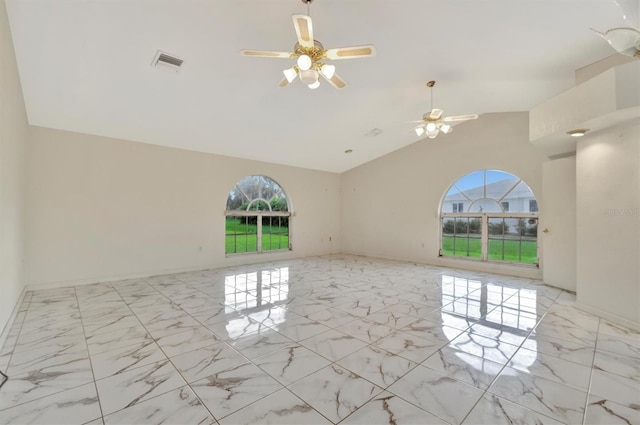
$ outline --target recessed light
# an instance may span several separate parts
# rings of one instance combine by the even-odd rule
[[[353,152],[353,149],[348,149],[344,151],[345,154],[349,154]]]
[[[589,130],[590,129],[577,129],[569,131],[566,133],[573,137],[581,137],[585,135]]]

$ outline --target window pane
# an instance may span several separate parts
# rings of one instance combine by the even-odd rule
[[[481,258],[481,219],[478,217],[459,217],[455,218],[443,218],[442,223],[442,255],[450,255],[462,257],[477,258]]]
[[[502,208],[500,204],[497,203],[494,199],[490,199],[484,198],[485,199],[480,199],[472,204],[469,210],[471,212],[489,213],[498,212],[502,212]]]
[[[261,252],[285,249],[290,249],[289,236],[290,215],[282,216],[273,213],[288,213],[288,200],[282,188],[271,178],[261,175],[251,175],[240,180],[231,190],[227,199],[225,249],[225,253],[230,254],[249,252]],[[255,212],[253,216],[234,216],[234,211]],[[258,225],[257,219],[261,220],[261,226]],[[257,233],[261,228],[261,234]]]
[[[288,249],[289,239],[288,227],[285,222],[288,217],[279,217],[276,216],[272,217],[262,217],[262,250],[265,251],[273,250]]]
[[[537,264],[537,219],[534,214],[538,212],[538,204],[531,189],[518,176],[499,170],[478,170],[461,177],[447,190],[441,209],[441,214],[449,216],[442,220],[442,255],[478,258],[490,260]],[[450,216],[462,213],[476,213],[480,216],[478,220],[486,220],[488,235],[482,235],[482,226],[473,229],[470,220],[475,218],[460,217],[454,218]],[[522,213],[534,213],[531,221],[527,218],[513,217]],[[483,249],[481,242],[483,237],[487,237],[488,243]]]
[[[511,192],[510,192],[504,197],[503,201],[509,202],[510,207],[509,212],[530,212],[530,201],[535,199],[533,193],[526,183],[521,182],[516,185]]]
[[[227,201],[227,210],[231,211],[238,210],[247,210],[250,205],[250,210],[259,210],[266,211],[270,210],[277,211],[288,211],[288,204],[285,193],[279,185],[273,180],[266,176],[255,175],[248,176],[239,181],[230,192]]]
[[[488,220],[489,243],[488,248],[488,258],[492,260],[524,263],[531,264],[537,263],[537,219],[533,218],[490,218]]]
[[[225,254],[233,253],[256,252],[257,250],[257,217],[226,216]]]
[[[530,188],[516,176],[506,172],[497,170],[480,170],[464,176],[454,183],[446,193],[442,207],[442,212],[463,212],[453,204],[463,201],[467,207],[470,203],[477,204],[470,212],[498,212],[491,206],[482,204],[489,201],[480,201],[485,198],[500,203],[505,202],[509,204],[508,212],[537,212],[537,202],[535,206],[531,201],[535,201],[534,195]]]

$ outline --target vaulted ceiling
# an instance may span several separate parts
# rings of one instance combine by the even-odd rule
[[[378,51],[376,57],[332,62],[348,85],[340,91],[326,84],[314,91],[297,81],[285,88],[277,88],[283,69],[291,66],[294,60],[241,57],[240,49],[291,51],[296,41],[291,14],[306,13],[307,7],[299,0],[6,0],[29,122],[33,125],[334,172],[344,171],[417,141],[410,122],[431,109],[427,80],[435,80],[434,105],[449,115],[527,110],[574,86],[574,71],[613,54],[612,49],[588,28],[604,29],[628,25],[625,6],[638,0],[486,0],[482,1],[390,0],[316,0],[310,5],[316,39],[329,48],[373,43]],[[178,73],[150,66],[158,49],[179,57],[185,61]],[[446,143],[446,135],[420,143]],[[365,135],[376,127],[383,132],[375,137]]]

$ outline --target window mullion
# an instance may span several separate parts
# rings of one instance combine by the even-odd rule
[[[256,233],[257,231],[256,240],[257,248],[257,252],[260,253],[262,252],[262,213],[258,213],[257,216],[257,228]]]
[[[485,214],[483,214],[481,223],[481,261],[488,261],[488,216]]]

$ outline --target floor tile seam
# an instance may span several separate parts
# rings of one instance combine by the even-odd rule
[[[157,342],[157,339],[153,337],[145,325],[140,319],[132,308],[124,300],[124,298],[117,289],[114,287],[120,296],[122,300],[127,306],[132,315],[137,319],[140,326],[144,328],[145,332],[150,336],[150,338],[156,346],[162,353],[165,357],[165,359],[159,361],[170,361],[167,355]],[[138,345],[139,343],[132,344],[121,347],[116,348],[113,350],[109,350],[94,354],[95,356],[100,355],[108,352],[127,347],[132,346]],[[142,365],[130,370],[134,370],[149,365]],[[100,378],[99,380],[105,379],[116,375],[111,375],[106,377]],[[175,369],[175,365],[171,364]],[[150,286],[148,283],[144,282]]]
[[[637,379],[627,375],[623,375],[617,372],[614,372],[597,367],[595,363],[595,357],[600,353],[608,354],[612,354],[616,356],[623,357],[639,362],[638,366],[638,370],[640,373],[640,356],[638,357],[626,356],[622,354],[614,353],[602,350],[598,351],[597,348],[594,352],[594,360],[593,364],[592,369],[605,373],[618,376],[635,381],[640,382],[640,375]],[[635,366],[630,366],[633,367]]]
[[[84,330],[84,325],[82,315],[78,304],[78,311],[84,338],[84,343],[87,354],[87,356],[90,366],[93,380],[94,388],[98,404],[100,411],[100,417],[104,424],[104,414],[102,406],[102,402],[98,390],[97,386],[97,382],[93,365],[93,363],[90,352],[88,347],[87,338],[86,334]],[[76,291],[74,286],[74,293],[77,301],[79,304]]]
[[[628,345],[629,345],[636,347],[640,353],[640,337],[633,339],[635,338],[624,337],[613,335],[605,333],[602,333],[603,339],[607,338],[622,342]],[[600,340],[600,332],[597,336],[597,339]],[[607,350],[602,350],[605,351]]]
[[[473,408],[469,411],[465,417],[461,422],[461,425],[466,425],[465,421],[479,403],[486,397],[495,397],[499,399],[515,405],[527,411],[532,412],[537,415],[542,416],[551,420],[561,423],[566,423],[556,418],[552,417],[547,414],[538,411],[504,397],[491,392],[487,389],[476,403],[475,403]]]
[[[582,424],[586,424],[587,414],[587,410],[589,406],[589,399],[592,394],[593,377],[594,373],[595,360],[599,339],[599,334],[601,323],[601,319],[598,319],[598,325],[596,335],[596,340],[591,364],[589,380],[587,390],[586,398],[584,406],[583,417]]]
[[[492,391],[492,387],[493,388],[497,379],[497,377],[489,388],[486,389],[486,393],[508,401],[523,408],[527,409],[560,422],[565,420],[553,417],[548,414],[522,404],[514,399],[510,398],[510,395],[498,394]],[[584,394],[586,399],[585,402],[588,402],[589,394],[586,390],[582,390],[569,385],[563,383],[559,383],[543,377],[533,375],[534,378],[556,385],[567,388],[574,391]],[[584,425],[584,416],[586,413],[586,407],[583,412],[583,425]],[[527,391],[528,393],[531,391]],[[545,406],[547,405],[543,403]]]
[[[333,361],[333,363],[312,373],[312,374],[331,366],[335,364],[338,367],[346,370],[361,379],[366,381],[371,384],[375,387],[381,391],[375,391],[374,394],[353,411],[343,418],[340,419],[336,422],[328,418],[316,409],[310,403],[306,401],[302,398],[295,392],[288,387],[302,380],[302,378],[284,387],[298,398],[311,407],[327,419],[330,423],[334,424],[338,424],[342,422],[355,413],[364,406],[376,397],[386,391],[385,387],[380,386],[363,377],[357,373]],[[398,397],[397,395],[393,394],[394,396]],[[306,376],[310,376],[310,374]]]
[[[5,408],[0,409],[0,413],[1,413],[19,406],[45,399],[46,398],[58,395],[64,392],[76,389],[83,386],[91,384],[91,380],[80,384],[74,385],[70,387],[60,388],[62,387],[55,387],[56,391],[50,394],[45,395],[29,400],[19,403],[10,406]],[[48,387],[51,388],[53,387]],[[97,419],[99,418],[94,418]]]
[[[82,326],[86,337],[98,337],[102,336],[106,334],[110,334],[114,332],[121,331],[124,329],[131,328],[131,325],[121,325],[123,326],[118,326],[112,329],[105,330],[101,330],[97,333],[93,331],[94,326],[89,326],[88,329],[93,329],[90,331],[88,331],[86,326]],[[138,317],[131,315],[126,317],[132,317],[136,319],[139,324],[143,324]],[[105,326],[111,326],[110,324]]]
[[[23,318],[19,325],[18,334],[16,335],[8,357],[6,368],[8,369],[11,364],[11,362],[15,353],[15,349],[19,340],[25,321],[31,301],[33,295],[31,295],[27,301],[27,305],[25,309],[25,313]],[[15,316],[19,315],[22,305],[18,307],[18,312]],[[4,346],[0,347],[0,351],[3,351],[5,349],[6,341]],[[10,378],[7,375],[7,382]],[[12,328],[15,323],[12,323]],[[9,333],[11,330],[9,328]],[[26,292],[25,295],[26,298]],[[24,298],[23,301],[24,304]]]
[[[92,355],[90,353],[90,358],[93,357],[97,357],[113,352],[120,350],[123,350],[129,348],[135,347],[140,345],[140,342],[136,343],[132,343],[125,346],[118,347],[107,351],[99,352],[101,353],[96,353]],[[95,380],[98,381],[107,378],[111,376],[115,376],[115,374],[99,378]],[[146,365],[140,365],[126,370],[134,370],[144,366]],[[160,348],[156,341],[152,339],[149,340],[158,348]]]
[[[330,423],[334,424],[335,423],[319,411],[316,409],[310,404],[303,399],[297,394],[287,387],[285,387],[284,390],[287,391],[302,402],[308,406],[321,416],[327,420]],[[245,407],[245,408],[250,406],[252,405],[250,405]],[[270,394],[271,395],[275,393]]]
[[[271,392],[248,404],[220,417],[215,416],[203,401],[195,390],[192,386],[193,383],[198,382],[206,378],[207,377],[201,378],[191,383],[187,383],[187,385],[196,396],[202,405],[217,422],[254,404],[262,400],[280,390],[288,388],[272,377],[267,374],[270,378],[274,380],[281,387]],[[266,373],[261,369],[262,372]]]
[[[406,373],[401,377],[391,384],[384,388],[384,392],[385,391],[423,411],[442,420],[446,423],[450,423],[447,419],[440,416],[436,413],[430,411],[416,404],[411,401],[404,398],[389,389],[392,386],[403,379],[406,375],[420,366],[430,370],[434,372],[439,375],[445,376],[453,380],[458,383],[482,392],[481,396],[479,398],[469,412],[465,415],[465,419],[475,406],[484,396],[487,392],[487,389],[483,390],[464,382],[449,376],[433,370],[419,363],[418,365]],[[461,425],[464,421],[464,418],[461,422]]]
[[[184,385],[181,385],[175,388],[170,389],[155,395],[152,397],[144,399],[138,402],[131,406],[126,406],[114,411],[109,413],[103,417],[103,424],[104,422],[104,418],[133,407],[138,406],[151,401],[157,398],[165,395],[171,392],[187,388],[190,390],[199,402],[200,404],[207,412],[217,423],[217,419],[208,408],[199,396],[194,390],[189,383],[185,381]]]

